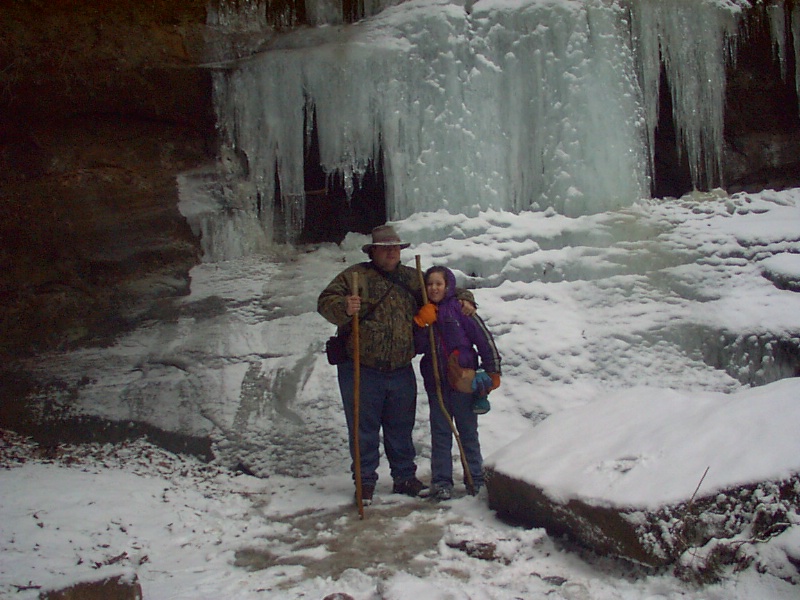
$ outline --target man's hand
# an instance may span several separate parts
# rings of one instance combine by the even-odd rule
[[[470,317],[475,314],[477,310],[476,306],[472,303],[466,300],[459,300],[461,305],[462,313],[466,316]]]
[[[359,296],[355,295],[350,296],[345,296],[346,309],[346,313],[348,316],[352,316],[358,312],[359,312],[361,304],[361,300]]]

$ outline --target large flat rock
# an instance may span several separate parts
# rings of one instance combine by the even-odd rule
[[[796,518],[800,487],[800,440],[795,433],[800,414],[800,379],[793,378],[730,395],[639,389],[621,391],[581,407],[553,415],[514,442],[487,458],[489,504],[503,518],[526,526],[544,528],[554,535],[565,535],[603,555],[618,556],[651,566],[677,565],[681,569],[708,575],[721,565],[757,561],[758,550],[775,541],[770,551],[782,552],[786,569],[778,575],[800,583],[800,540],[789,539],[789,524]]]

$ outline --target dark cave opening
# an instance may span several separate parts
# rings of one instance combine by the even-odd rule
[[[693,189],[689,164],[686,151],[680,148],[673,112],[672,94],[663,62],[661,66],[659,89],[659,102],[658,113],[659,117],[654,136],[654,168],[652,193],[654,197],[679,197]]]
[[[305,216],[303,229],[296,241],[301,244],[328,242],[340,243],[350,231],[368,235],[374,227],[386,222],[386,202],[385,181],[383,169],[383,156],[380,152],[377,161],[370,161],[369,165],[362,177],[354,175],[353,190],[348,202],[343,173],[337,172],[329,174],[321,167],[319,141],[315,117],[307,115],[305,119],[312,118],[313,124],[308,138],[304,159],[305,189]]]

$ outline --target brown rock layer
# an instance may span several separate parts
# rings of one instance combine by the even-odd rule
[[[5,3],[0,9],[0,173],[0,352],[6,358],[83,343],[101,342],[132,325],[158,298],[186,292],[189,269],[199,260],[198,244],[177,209],[175,174],[212,159],[214,122],[209,73],[196,67],[202,61],[205,6],[204,0],[137,2],[127,0],[82,2],[62,0]]]

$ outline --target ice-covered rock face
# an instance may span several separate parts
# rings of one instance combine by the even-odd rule
[[[0,63],[10,65],[2,73],[4,110],[0,125],[0,170],[9,201],[0,224],[0,239],[5,241],[5,262],[0,269],[0,287],[10,292],[0,311],[8,324],[0,346],[11,352],[70,346],[124,331],[128,313],[113,300],[119,293],[145,307],[162,294],[162,282],[128,285],[130,277],[168,277],[167,288],[184,289],[188,269],[196,262],[198,245],[175,208],[174,175],[211,160],[217,149],[214,140],[215,117],[206,53],[221,45],[249,53],[270,43],[284,55],[312,52],[307,47],[329,39],[326,49],[338,49],[338,67],[356,67],[359,49],[375,43],[373,66],[389,55],[383,38],[408,47],[395,53],[409,60],[407,73],[419,73],[421,55],[438,82],[447,59],[475,66],[468,81],[454,68],[452,88],[468,90],[465,116],[449,138],[474,145],[472,154],[458,147],[395,159],[409,162],[409,171],[380,172],[375,179],[393,186],[385,192],[363,184],[346,202],[342,171],[336,174],[335,199],[310,197],[305,237],[340,241],[348,231],[366,231],[340,218],[343,213],[364,218],[357,224],[383,222],[384,196],[398,207],[401,201],[446,205],[468,204],[496,184],[498,202],[513,202],[505,189],[529,190],[547,185],[540,173],[524,169],[525,156],[543,140],[530,135],[556,129],[557,121],[541,123],[541,115],[514,122],[511,111],[495,129],[513,133],[502,140],[519,140],[520,146],[510,146],[506,180],[488,172],[462,180],[451,174],[453,165],[470,173],[491,164],[477,155],[497,152],[492,112],[473,108],[481,81],[487,84],[506,78],[507,88],[497,89],[497,98],[524,117],[525,95],[515,88],[539,77],[519,60],[532,64],[535,57],[509,54],[507,66],[519,81],[491,71],[486,55],[503,64],[506,59],[488,45],[504,40],[529,49],[556,37],[553,29],[536,28],[516,42],[500,23],[487,30],[487,15],[504,9],[509,22],[513,3],[464,2],[464,9],[446,14],[447,27],[412,21],[421,3],[380,0],[362,3],[369,18],[359,25],[341,26],[340,0],[316,0],[301,32],[267,38],[262,30],[276,24],[254,9],[237,19],[206,20],[206,0],[142,3],[132,0],[115,0],[110,10],[76,12],[60,4],[42,12],[38,3],[3,3],[0,19],[16,25],[6,28]],[[796,114],[790,35],[792,27],[782,11],[772,9],[769,29],[749,20],[757,11],[749,11],[735,69],[729,69],[725,118],[725,179],[732,191],[799,186],[800,122]],[[196,216],[206,261],[261,252],[272,242],[286,239],[285,215],[266,192],[275,173],[241,175],[212,181],[213,201]],[[688,168],[674,152],[671,111],[662,107],[657,139],[656,195],[680,195],[690,189]],[[439,139],[436,127],[449,126],[454,104],[439,115],[421,104],[418,112],[404,111],[403,135],[391,143],[413,151],[413,140]],[[648,127],[653,126],[654,79],[640,85]],[[299,141],[288,147],[281,131],[280,170],[291,168]],[[251,160],[241,146],[227,146],[223,152],[225,164]],[[450,58],[436,53],[448,27],[459,53]],[[316,178],[308,190],[324,189],[325,175],[316,156],[309,156]],[[412,85],[398,76],[402,66],[386,72],[384,88]],[[644,63],[644,37],[632,41],[633,56]],[[338,112],[327,120],[335,128],[321,134],[335,141],[339,131]],[[308,235],[308,230],[324,222],[336,235]],[[302,3],[253,1],[222,4],[276,6]],[[292,125],[284,134],[300,140],[306,129]],[[361,78],[352,91],[360,93],[376,80]],[[430,2],[433,24],[445,9]],[[402,97],[376,98],[381,102],[404,106]],[[579,3],[558,2],[568,17]],[[543,66],[551,67],[556,55],[540,53]],[[303,196],[286,197],[287,206],[303,205]],[[214,37],[220,26],[244,30]],[[665,104],[672,90],[662,85],[658,94]],[[445,165],[449,169],[433,176],[422,171]],[[402,17],[411,23],[391,30],[388,26]],[[780,81],[779,61],[784,65],[786,83]],[[557,118],[563,108],[545,105]],[[338,169],[337,155],[324,167]],[[470,189],[464,194],[452,192],[454,185]],[[590,20],[590,31],[607,31],[594,23]],[[527,2],[535,13],[546,7]],[[651,35],[648,56],[655,58]],[[156,294],[136,293],[146,286]],[[587,200],[594,198],[594,179]],[[795,24],[800,10],[794,2]],[[133,205],[149,208],[130,212]],[[631,181],[629,171],[619,181]]]
[[[231,158],[222,168],[236,180],[227,191],[270,239],[273,227],[285,228],[290,240],[302,229],[304,214],[304,140],[313,122],[319,137],[320,163],[326,174],[340,174],[349,193],[372,161],[381,160],[386,181],[386,206],[389,219],[405,218],[416,212],[441,208],[469,214],[488,208],[516,211],[551,207],[569,217],[623,207],[649,194],[662,62],[670,82],[678,140],[686,153],[696,187],[719,184],[721,169],[725,68],[744,1],[665,2],[661,0],[475,2],[466,11],[462,2],[403,2],[355,25],[313,28],[273,39],[269,50],[236,64],[217,76],[215,95],[220,127]],[[280,222],[275,224],[272,206],[260,200],[275,197],[276,180],[280,182]]]
[[[459,284],[472,289],[503,358],[503,382],[489,419],[481,424],[481,443],[486,453],[520,435],[542,417],[591,400],[602,390],[644,386],[669,389],[690,398],[698,392],[734,392],[796,375],[800,366],[800,295],[775,285],[766,273],[799,279],[794,257],[800,255],[800,189],[754,195],[695,194],[676,200],[647,200],[620,210],[573,218],[550,211],[532,212],[484,211],[474,218],[440,211],[416,214],[395,224],[401,238],[413,244],[402,256],[403,264],[413,264],[413,252],[425,267],[443,264],[453,269]],[[324,341],[335,329],[316,312],[317,295],[342,268],[366,259],[360,247],[370,238],[352,233],[341,243],[298,248],[279,246],[265,254],[198,265],[192,272],[191,293],[165,310],[160,319],[149,319],[113,346],[38,358],[25,365],[43,389],[26,404],[39,421],[98,418],[132,434],[141,426],[173,432],[187,440],[212,440],[217,458],[260,474],[311,476],[348,468],[346,433],[335,371],[323,354]],[[430,456],[427,405],[421,399],[415,436],[421,456]]]

